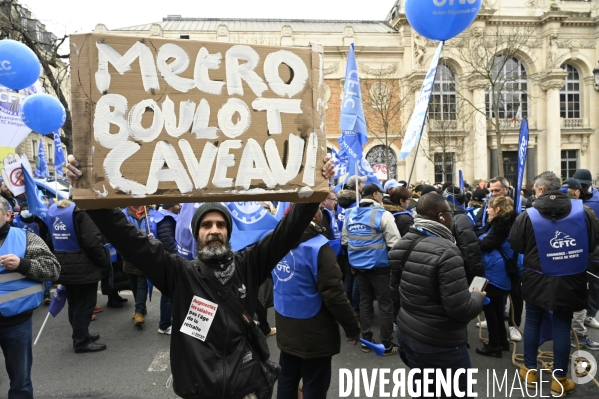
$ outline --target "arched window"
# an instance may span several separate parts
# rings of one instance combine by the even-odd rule
[[[565,84],[560,90],[560,114],[561,118],[581,118],[581,96],[580,89],[581,85],[579,72],[573,65],[565,64],[560,67],[565,70],[568,74],[566,78]]]
[[[379,180],[387,180],[386,173],[386,168],[388,163],[389,167],[389,179],[397,179],[396,171],[396,167],[397,159],[394,152],[387,146],[387,152],[388,162],[386,162],[385,149],[386,148],[383,144],[372,148],[366,155],[366,159],[369,163],[373,169]]]
[[[525,68],[521,61],[514,57],[507,59],[503,56],[499,55],[494,58],[493,63],[493,75],[495,84],[489,87],[486,94],[486,104],[488,117],[493,118],[495,114],[495,109],[496,105],[499,119],[516,119],[521,120],[527,116],[527,92],[528,88],[527,75]]]
[[[439,64],[436,75],[431,98],[429,108],[429,118],[435,120],[456,120],[457,99],[455,83],[455,74],[450,67],[445,64]]]

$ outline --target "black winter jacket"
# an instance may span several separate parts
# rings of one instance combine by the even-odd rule
[[[525,301],[548,310],[566,312],[583,310],[586,306],[587,298],[587,276],[585,272],[574,275],[557,277],[549,276],[539,273],[542,269],[531,220],[527,212],[523,212],[516,219],[510,233],[510,244],[513,250],[524,255],[524,269],[522,281],[522,293]],[[550,219],[553,215],[557,221],[569,216],[571,209],[571,203],[567,195],[559,191],[552,191],[544,194],[535,200],[534,206],[543,217]],[[596,232],[593,227],[593,223],[589,214],[590,210],[585,208],[585,216],[589,240],[589,248],[595,248],[597,241]]]
[[[476,235],[480,236],[492,229],[483,239],[479,240],[479,246],[481,251],[485,252],[489,252],[495,249],[499,249],[509,236],[513,224],[516,218],[515,212],[513,212],[505,217],[495,217],[492,221],[487,223],[485,227],[478,231]]]
[[[407,214],[395,215],[396,213],[406,211],[399,205],[389,202],[387,203],[383,203],[383,207],[394,215],[395,223],[399,231],[401,237],[408,233],[409,229],[414,223],[414,219],[411,214]]]
[[[408,234],[398,241],[389,254],[391,273],[391,281],[390,285],[397,325],[402,332],[425,344],[442,347],[454,347],[466,344],[468,339],[467,324],[481,312],[484,298],[482,294],[469,292],[461,254],[454,244],[445,238],[427,236],[416,244],[407,261],[403,273],[400,267],[403,256],[415,239],[424,234],[412,227]]]
[[[172,306],[173,325],[170,348],[174,391],[179,397],[194,399],[240,399],[256,390],[262,383],[262,379],[257,352],[253,351],[248,344],[248,333],[240,328],[235,314],[228,313],[222,303],[217,309],[210,329],[204,342],[180,331],[195,296],[217,303],[222,302],[208,290],[207,279],[193,262],[167,253],[159,240],[151,240],[129,223],[122,212],[118,208],[87,211],[106,238],[127,258],[136,260],[136,264],[154,285],[171,300]],[[289,213],[277,226],[273,232],[242,253],[235,253],[235,271],[226,286],[250,314],[254,314],[259,288],[271,271],[299,239],[317,211],[319,203],[293,205]]]
[[[453,222],[451,228],[451,232],[456,240],[456,244],[462,255],[467,278],[469,282],[476,276],[484,276],[484,266],[482,260],[481,250],[480,250],[477,236],[474,229],[474,226],[467,215],[451,201],[447,201],[453,212]]]
[[[88,284],[98,282],[105,276],[111,273],[110,255],[106,247],[104,247],[104,240],[99,230],[89,216],[83,211],[76,208],[73,214],[73,222],[78,242],[81,250],[76,252],[69,252],[69,253],[53,251],[61,266],[61,270],[60,275],[56,283],[61,284]]]
[[[173,254],[177,253],[177,249],[175,237],[176,222],[172,216],[165,216],[157,225],[158,239],[163,243],[165,251]]]
[[[358,321],[345,293],[341,271],[337,263],[337,259],[330,245],[326,244],[320,249],[318,256],[318,273],[317,286],[322,298],[323,305],[319,313],[308,319],[297,319],[286,317],[275,311],[277,331],[277,345],[281,351],[303,359],[311,359],[334,356],[340,352],[341,339],[339,329],[340,323],[347,337],[357,336],[360,332],[360,327]],[[305,230],[300,242],[304,242],[318,235],[320,229],[312,225]],[[301,307],[301,298],[297,304]]]

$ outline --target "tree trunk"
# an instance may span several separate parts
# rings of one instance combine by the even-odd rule
[[[495,92],[495,87],[492,87],[494,100],[493,108],[494,110],[494,124],[495,132],[497,143],[497,157],[498,175],[503,177],[504,173],[503,157],[502,150],[502,134],[499,115],[499,102],[497,99],[498,96]]]

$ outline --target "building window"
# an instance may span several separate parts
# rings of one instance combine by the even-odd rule
[[[32,140],[32,158],[33,160],[37,160],[38,156],[38,144],[37,140]]]
[[[190,39],[190,35],[180,35],[180,39]]]
[[[389,174],[388,172],[389,179],[397,179],[396,168],[397,160],[395,154],[391,148],[387,147],[387,155],[385,155],[385,145],[380,145],[372,148],[366,156],[366,159],[379,179],[380,180],[387,180],[387,163],[389,166]]]
[[[578,150],[561,150],[561,175],[562,179],[572,178],[578,167]]]
[[[435,182],[454,182],[454,153],[449,153],[435,153],[434,156],[435,178]]]
[[[488,89],[486,95],[487,116],[494,119],[495,103],[498,107],[498,117],[501,119],[516,119],[521,120],[527,116],[527,74],[524,66],[518,58],[512,58],[505,60],[505,56],[496,56],[493,62],[493,77],[496,84]]]
[[[429,118],[435,120],[456,120],[457,98],[454,72],[446,64],[439,64],[436,75],[431,98],[429,108]]]
[[[48,144],[47,146],[48,150],[47,157],[49,163],[52,163],[53,161],[53,148],[52,144]]]
[[[580,76],[577,69],[574,66],[567,64],[560,66],[568,73],[565,84],[560,90],[560,114],[561,118],[581,118],[580,105],[581,96],[580,89],[581,86],[580,81]]]

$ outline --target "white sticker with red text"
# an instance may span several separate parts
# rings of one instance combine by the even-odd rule
[[[205,341],[209,331],[218,307],[218,305],[210,301],[197,296],[194,296],[187,315],[180,330],[183,333],[189,335],[202,341]]]

